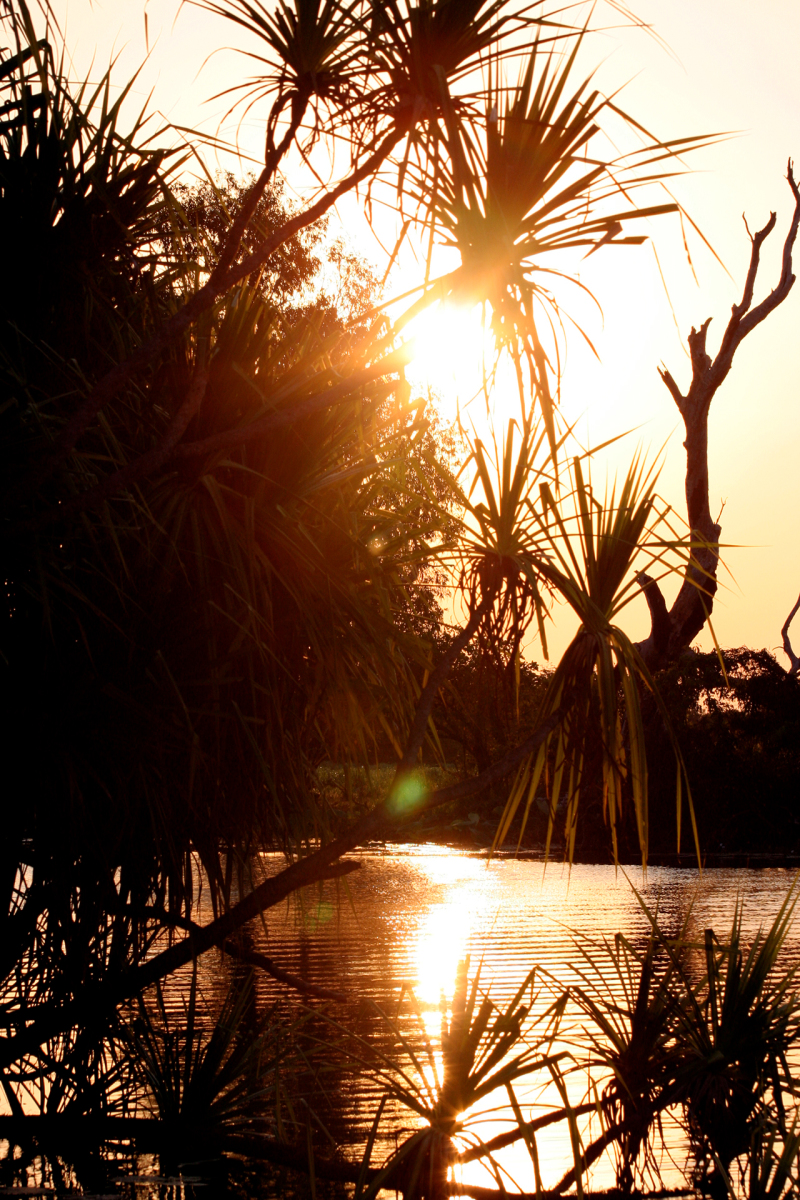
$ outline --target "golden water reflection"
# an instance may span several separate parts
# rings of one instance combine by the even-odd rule
[[[440,1076],[439,1034],[442,996],[451,1001],[458,963],[469,954],[471,977],[480,966],[480,986],[504,1007],[534,965],[542,971],[528,1029],[561,989],[577,981],[574,933],[598,940],[619,932],[642,946],[647,934],[647,922],[625,873],[606,866],[544,867],[540,862],[497,859],[488,864],[484,856],[438,847],[408,846],[362,856],[362,869],[349,878],[346,901],[331,888],[300,905],[295,901],[269,915],[260,934],[275,961],[315,982],[372,998],[393,1012],[401,995],[413,991],[420,1016],[404,1008],[405,1030],[419,1032],[420,1018],[431,1044]],[[677,932],[691,909],[694,929],[713,927],[723,936],[730,927],[737,896],[744,898],[744,935],[772,922],[793,877],[787,870],[708,870],[700,880],[696,871],[660,868],[632,877],[650,907],[658,906],[662,928]],[[543,1185],[551,1188],[573,1161],[568,1130],[564,1122],[539,1132],[537,1139]],[[358,1088],[342,1098],[342,1113],[355,1131],[351,1156],[356,1158],[382,1093],[360,1078]],[[505,1091],[483,1100],[475,1113],[464,1114],[472,1136],[487,1140],[515,1124]],[[525,1120],[562,1106],[560,1095],[545,1071],[513,1085]],[[498,1153],[508,1190],[535,1190],[533,1167],[524,1144],[518,1143]],[[661,1165],[665,1185],[681,1183],[686,1151],[676,1126],[666,1129],[666,1154]],[[497,1182],[478,1163],[460,1167],[462,1181],[497,1187]],[[592,1170],[591,1185],[598,1188],[613,1185],[613,1166],[607,1157]],[[568,1079],[571,1104],[585,1101],[590,1081],[577,1073]],[[394,1116],[397,1129],[407,1128],[419,1119],[398,1109]],[[308,920],[308,914],[324,907],[335,914],[323,924]],[[585,1117],[580,1127],[586,1145],[597,1132]],[[395,1143],[390,1131],[381,1148],[387,1155]],[[564,1037],[576,1036],[574,1017],[566,1025]],[[791,949],[797,954],[799,937],[794,932]],[[336,1016],[346,1025],[349,1015],[343,1011]],[[381,1031],[376,1027],[368,1036],[380,1039]]]
[[[444,898],[427,909],[412,939],[411,957],[415,967],[414,993],[422,1006],[438,1005],[441,997],[451,995],[458,965],[468,952],[470,935],[491,904],[496,902],[485,885],[488,880],[486,864],[478,858],[470,858],[452,851],[426,861],[426,870],[431,884],[446,889]]]
[[[445,897],[428,908],[412,939],[412,956],[416,969],[414,989],[426,1031],[433,1044],[437,1044],[441,1011],[451,999],[458,966],[468,956],[476,932],[489,939],[501,918],[502,889],[498,885],[505,872],[494,869],[498,864],[448,848],[425,860],[425,869],[431,884],[446,887]],[[463,1148],[485,1142],[517,1126],[504,1088],[481,1100],[474,1110],[461,1114],[466,1136],[459,1140]],[[545,1188],[556,1183],[572,1159],[569,1130],[565,1121],[540,1133],[536,1141],[540,1170]],[[516,1082],[513,1091],[527,1121],[562,1107],[562,1099],[555,1081],[545,1071],[529,1082]],[[524,1142],[516,1142],[493,1155],[504,1187],[533,1192],[536,1186],[532,1159]],[[551,864],[547,877],[539,864],[528,863],[526,873],[533,877],[526,905],[532,914],[547,909],[550,892],[568,897],[570,876]],[[480,970],[480,994],[501,1002],[504,963],[484,954],[479,960],[470,962],[470,981]],[[476,1161],[457,1169],[456,1177],[460,1182],[497,1187],[497,1178],[488,1167]],[[572,1079],[568,1085],[570,1102],[577,1105],[585,1101],[587,1080]],[[550,1006],[558,990],[549,979],[531,1015]],[[613,1171],[596,1166],[592,1176],[595,1186],[613,1186]],[[580,1130],[585,1146],[596,1136],[597,1121],[582,1120]],[[582,881],[585,902],[595,908],[591,876],[588,886]],[[597,880],[605,903],[608,897],[608,879]],[[436,1053],[436,1065],[441,1077],[441,1053]],[[546,920],[558,921],[558,916],[548,911]],[[565,1048],[562,1042],[555,1044],[553,1053]],[[631,891],[627,887],[624,895],[626,908]],[[540,898],[536,901],[537,875]]]

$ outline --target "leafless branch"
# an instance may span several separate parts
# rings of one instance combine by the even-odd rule
[[[639,572],[636,577],[640,585],[649,610],[651,621],[651,632],[648,639],[648,658],[651,652],[659,659],[665,653],[668,647],[671,630],[671,625],[665,599],[657,581],[653,579],[644,572]]]
[[[788,616],[781,630],[783,648],[790,662],[789,674],[800,674],[800,658],[794,653],[789,636],[789,628],[793,619],[800,608],[800,595]]]
[[[740,303],[734,305],[717,354],[712,360],[706,346],[710,317],[698,329],[692,328],[688,338],[692,374],[689,387],[684,394],[665,366],[658,370],[684,421],[687,460],[685,484],[688,521],[694,546],[679,593],[667,614],[649,583],[643,590],[651,613],[652,633],[638,648],[651,669],[674,660],[704,627],[712,610],[716,590],[721,527],[711,516],[709,501],[708,456],[708,414],[713,398],[729,372],[736,351],[746,336],[785,300],[795,281],[791,261],[800,223],[800,194],[790,159],[786,174],[794,201],[794,213],[784,242],[780,277],[775,288],[759,304],[752,308],[762,246],[777,224],[774,212],[761,230],[749,235],[751,243],[750,260]]]

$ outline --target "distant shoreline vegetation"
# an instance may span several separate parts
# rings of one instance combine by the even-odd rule
[[[800,865],[800,811],[795,798],[800,794],[800,680],[784,671],[769,652],[741,648],[717,652],[690,652],[657,679],[685,758],[695,800],[703,861],[708,865]],[[503,663],[482,663],[473,660],[456,667],[454,687],[433,713],[445,763],[430,754],[421,769],[427,788],[436,789],[478,774],[480,767],[512,744],[540,698],[549,675],[525,663],[518,695],[521,714],[518,725],[514,683]],[[492,847],[510,781],[505,781],[408,822],[388,837],[388,841],[427,840],[475,848]],[[650,862],[688,865],[697,864],[696,850],[685,837],[680,854],[676,846],[669,746],[657,726],[650,731]],[[353,768],[326,762],[318,768],[317,778],[323,800],[332,807],[334,824],[345,822],[387,796],[394,775],[391,760]],[[520,846],[523,851],[544,852],[549,814],[544,778],[523,831]],[[605,824],[585,812],[585,834],[576,844],[575,861],[611,861]],[[625,862],[639,862],[639,849],[633,834],[620,847]],[[515,822],[503,844],[504,852],[517,847],[521,822]],[[556,820],[556,837],[550,856],[561,859],[565,845]]]

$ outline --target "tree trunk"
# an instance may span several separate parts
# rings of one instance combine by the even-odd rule
[[[639,580],[651,614],[651,632],[637,647],[650,670],[657,670],[675,661],[701,631],[710,616],[716,591],[721,527],[712,518],[709,505],[708,450],[708,415],[712,400],[730,370],[735,351],[747,335],[785,299],[796,280],[792,270],[792,253],[800,222],[800,195],[790,160],[786,174],[796,205],[784,245],[779,283],[761,303],[751,308],[762,244],[776,226],[775,212],[764,227],[752,236],[750,263],[741,302],[734,306],[717,355],[712,361],[705,347],[710,318],[697,330],[693,327],[688,337],[692,374],[689,390],[683,394],[667,368],[659,371],[683,419],[686,435],[684,444],[687,457],[685,486],[688,524],[691,532],[691,546],[681,589],[669,609],[657,581],[641,573]]]

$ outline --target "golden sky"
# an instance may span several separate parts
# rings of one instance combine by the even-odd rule
[[[667,443],[659,491],[683,514],[683,457],[680,418],[655,369],[663,361],[681,385],[689,383],[685,333],[712,315],[708,349],[715,351],[731,306],[740,293],[750,251],[741,213],[755,230],[776,210],[779,226],[767,244],[756,300],[777,281],[780,249],[792,206],[784,176],[788,157],[800,154],[800,74],[795,63],[800,37],[799,0],[767,0],[759,6],[739,0],[636,0],[631,6],[643,21],[651,22],[669,49],[639,29],[615,28],[596,35],[587,52],[585,67],[598,65],[598,83],[607,92],[626,83],[621,103],[660,138],[731,130],[739,135],[692,156],[690,173],[675,183],[675,193],[716,249],[731,274],[733,282],[695,236],[689,241],[697,282],[688,266],[678,223],[671,217],[649,228],[670,293],[668,302],[651,245],[598,252],[582,267],[582,278],[603,302],[604,320],[587,310],[579,311],[603,359],[599,365],[573,340],[564,381],[564,407],[584,438],[596,444],[623,430],[635,429],[622,448],[600,457],[593,470],[596,483],[640,444],[654,452]],[[719,592],[713,620],[721,645],[777,648],[780,628],[800,589],[800,473],[796,465],[800,443],[800,284],[782,307],[744,343],[712,408],[710,428],[711,512],[724,505],[722,522],[729,590]],[[114,52],[120,55],[114,77],[121,83],[138,67],[145,53],[145,12],[150,53],[134,92],[176,125],[202,126],[231,139],[237,135],[236,117],[219,127],[227,104],[220,100],[203,103],[215,92],[251,73],[245,61],[222,50],[232,39],[232,26],[177,0],[55,0],[77,76],[98,75]],[[237,129],[242,150],[257,156],[264,138],[258,109]],[[644,603],[637,600],[625,629],[636,637],[646,631]],[[550,648],[558,652],[570,632],[566,623]],[[611,23],[611,9],[596,8],[595,23]],[[357,219],[351,208],[342,215],[360,238]],[[360,242],[377,262],[378,249]]]

